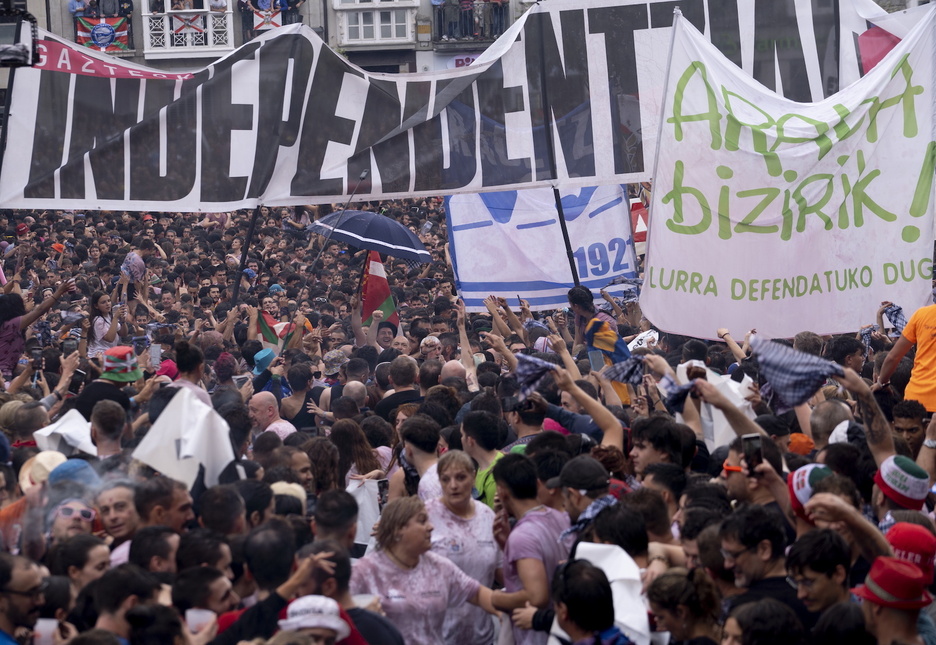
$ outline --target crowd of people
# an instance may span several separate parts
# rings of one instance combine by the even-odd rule
[[[895,643],[936,645],[934,482],[936,478],[936,396],[929,306],[906,318],[894,303],[870,304],[868,327],[831,338],[806,331],[771,343],[724,327],[711,342],[659,332],[641,314],[633,281],[594,293],[579,285],[568,292],[568,307],[545,312],[491,295],[483,312],[465,312],[450,264],[443,201],[432,199],[358,204],[411,228],[433,256],[430,264],[383,257],[396,312],[392,317],[362,300],[361,280],[369,253],[312,233],[310,227],[329,207],[259,208],[255,240],[247,238],[252,213],[0,212],[0,373],[0,643],[95,645],[218,644],[541,645]],[[223,420],[234,457],[215,477],[204,463],[193,484],[180,481],[134,455],[178,396]],[[380,517],[367,518],[371,491]]]

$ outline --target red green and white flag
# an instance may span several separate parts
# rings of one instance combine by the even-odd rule
[[[270,348],[278,355],[284,340],[286,340],[293,330],[294,324],[287,322],[279,322],[268,313],[262,310],[257,319],[257,335],[259,340],[264,348]]]
[[[126,17],[104,17],[100,18],[80,17],[76,19],[76,43],[99,51],[110,52],[129,51],[129,24]]]
[[[362,283],[362,316],[364,320],[363,325],[370,325],[373,321],[372,315],[375,310],[383,311],[383,321],[387,321],[399,326],[399,318],[393,298],[391,293],[384,266],[380,260],[380,254],[375,251],[370,251]]]

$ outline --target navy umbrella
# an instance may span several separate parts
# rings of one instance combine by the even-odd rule
[[[340,241],[361,249],[374,250],[391,257],[425,263],[431,262],[431,256],[417,236],[407,228],[390,217],[374,212],[354,210],[348,210],[332,213],[315,222],[309,229],[313,232]]]

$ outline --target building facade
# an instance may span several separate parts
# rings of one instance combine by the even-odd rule
[[[448,69],[469,65],[532,4],[524,0],[28,0],[28,8],[37,18],[41,27],[61,37],[133,62],[173,72],[197,70],[222,57],[265,30],[299,22],[313,29],[328,45],[359,66],[373,72],[408,73]]]

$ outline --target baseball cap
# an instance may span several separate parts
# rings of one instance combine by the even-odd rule
[[[851,592],[862,599],[884,607],[910,610],[923,608],[930,604],[933,599],[926,589],[926,583],[923,572],[915,565],[895,557],[877,557],[874,562],[864,584],[852,589]]]
[[[341,619],[339,607],[336,601],[328,597],[317,595],[308,595],[297,599],[288,606],[286,619],[277,621],[281,631],[295,631],[304,629],[321,628],[332,630],[336,632],[336,641],[340,641],[348,637],[350,633],[350,629],[347,623]]]
[[[874,481],[889,499],[904,508],[915,510],[921,510],[930,487],[929,482],[929,477],[926,471],[909,458],[901,455],[892,455],[883,461],[874,476]]]
[[[566,463],[563,467],[559,476],[549,479],[545,484],[547,488],[553,489],[563,487],[588,491],[606,488],[610,485],[610,476],[607,470],[602,464],[592,457],[587,455],[579,455]]]
[[[789,435],[791,431],[788,423],[783,419],[774,415],[765,414],[757,416],[754,420],[768,435],[774,435],[780,437]]]
[[[795,432],[790,435],[790,442],[788,448],[789,452],[801,455],[808,455],[815,447],[814,441],[803,433]]]
[[[170,359],[164,359],[161,363],[159,368],[156,373],[157,376],[164,375],[168,375],[173,381],[178,377],[179,373],[176,363]]]
[[[885,536],[891,546],[895,557],[915,565],[921,570],[927,585],[932,584],[934,576],[934,560],[936,560],[936,537],[925,527],[907,522],[898,522],[892,526]]]
[[[18,237],[23,237],[29,233],[29,226],[25,223],[21,223],[17,225],[15,230]]]
[[[273,285],[269,287],[268,292],[269,294],[273,294],[283,292],[285,292],[285,288],[278,284],[273,284]]]

